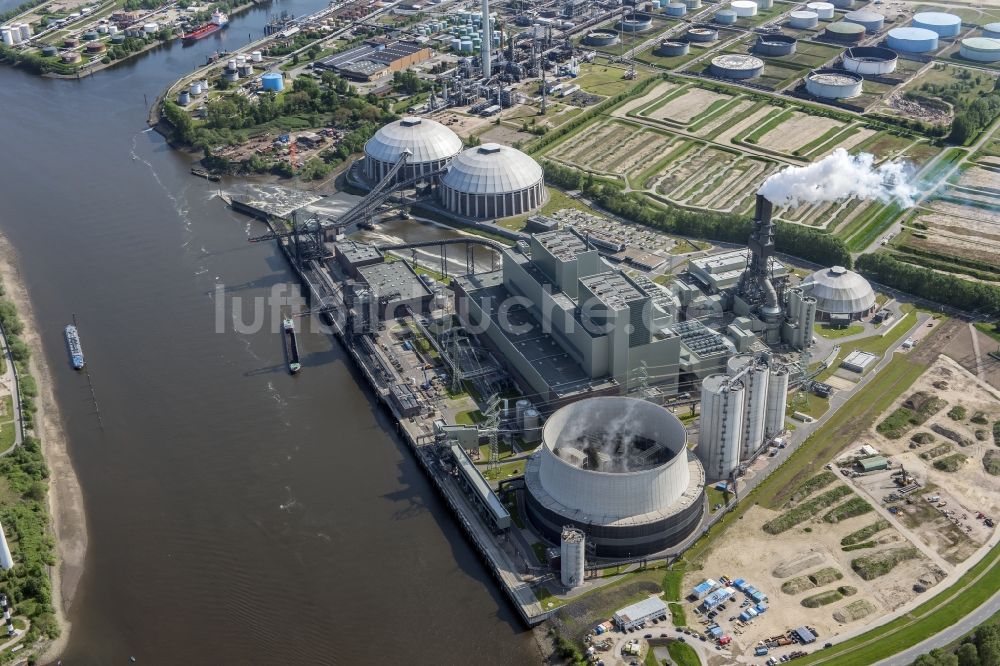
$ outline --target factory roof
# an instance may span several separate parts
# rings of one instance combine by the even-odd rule
[[[353,75],[361,77],[370,78],[380,74],[388,68],[384,63],[369,59],[363,59],[347,63],[337,68],[344,75]]]
[[[362,261],[367,261],[382,258],[382,253],[375,246],[358,242],[354,240],[344,240],[334,244],[336,249],[337,253],[343,256],[345,260],[352,264]]]
[[[621,623],[628,623],[633,621],[663,614],[667,612],[667,605],[662,600],[652,595],[651,597],[618,610],[614,615],[615,619]]]
[[[714,356],[729,353],[732,345],[726,343],[724,336],[709,328],[699,321],[695,320],[689,320],[670,326],[670,330],[681,338],[681,344],[692,353],[700,357]]]
[[[503,528],[509,527],[511,518],[509,512],[490,487],[488,483],[470,459],[464,449],[459,444],[452,444],[451,451],[460,472],[483,504],[485,504],[498,527]]]
[[[465,150],[452,160],[450,167],[442,178],[442,184],[451,189],[472,194],[487,194],[515,192],[535,186],[543,180],[543,173],[541,168],[533,158],[514,148],[494,143],[487,143],[480,146]]]
[[[462,141],[451,129],[433,120],[416,117],[405,117],[400,120],[389,123],[378,130],[365,146],[365,154],[373,159],[391,163],[395,162],[404,151],[408,150],[411,154],[407,163],[417,163],[435,162],[452,158],[462,150]]]
[[[581,253],[591,250],[586,241],[571,229],[567,228],[536,234],[534,237],[545,249],[558,259],[565,261],[571,260]]]
[[[590,291],[607,306],[615,310],[625,309],[629,302],[644,298],[647,295],[643,292],[621,273],[616,271],[607,272],[580,278],[580,283]]]
[[[833,314],[855,314],[864,312],[872,308],[876,301],[875,293],[867,280],[860,275],[841,266],[835,266],[828,269],[821,269],[809,276],[803,283],[802,287],[811,287],[811,295],[817,299],[817,311]]]
[[[424,283],[408,264],[402,260],[393,262],[374,264],[358,268],[358,273],[367,283],[377,297],[387,297],[390,301],[397,300],[410,300],[430,296],[430,292]]]

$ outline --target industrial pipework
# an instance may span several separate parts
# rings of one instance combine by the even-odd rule
[[[741,276],[738,284],[737,293],[747,303],[756,306],[761,306],[761,314],[767,319],[780,317],[781,311],[778,296],[770,277],[770,260],[774,253],[774,226],[771,219],[772,213],[772,203],[759,193],[756,198],[756,205],[752,231],[748,244],[751,253],[746,270]]]

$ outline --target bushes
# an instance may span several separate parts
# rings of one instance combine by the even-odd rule
[[[931,397],[924,400],[916,410],[903,406],[896,409],[876,427],[877,432],[889,439],[898,439],[904,436],[911,426],[920,426],[948,403],[940,398]]]
[[[996,421],[993,425],[993,439],[996,446],[1000,447],[1000,421]]]
[[[873,548],[878,544],[874,541],[865,541],[859,543],[841,547],[843,548],[841,549],[846,552],[870,548]]]
[[[809,519],[819,511],[834,504],[842,498],[853,493],[850,489],[842,485],[829,490],[813,499],[805,502],[769,521],[763,525],[764,531],[770,534],[779,534]]]
[[[961,421],[965,419],[967,415],[967,410],[964,406],[960,405],[956,405],[947,413],[948,417],[955,421]]]
[[[933,434],[926,432],[922,432],[912,435],[911,440],[918,445],[923,445],[933,443],[936,439]]]
[[[960,453],[954,453],[954,454],[935,460],[933,465],[936,469],[950,473],[958,471],[964,464],[968,458],[964,455]]]
[[[985,455],[983,459],[984,470],[991,475],[996,476],[1000,476],[1000,451],[990,450]]]
[[[832,567],[827,567],[805,576],[800,576],[789,580],[782,584],[781,590],[784,593],[792,595],[814,588],[829,584],[843,578],[843,574],[838,570]]]
[[[931,301],[939,302],[946,301],[949,306],[968,311],[983,309],[987,314],[1000,315],[1000,287],[982,282],[973,282],[902,262],[885,253],[862,254],[855,265],[859,271],[871,280]]]
[[[842,538],[840,542],[842,546],[849,546],[861,543],[866,541],[877,533],[890,527],[890,523],[884,519],[880,519],[875,522],[867,526],[849,534]]]
[[[852,560],[851,565],[852,569],[864,580],[872,580],[888,573],[900,563],[920,556],[919,551],[913,547],[901,547],[890,549],[871,555]]]
[[[856,496],[846,502],[836,507],[825,514],[823,518],[825,522],[836,523],[849,518],[859,516],[869,512],[873,511],[872,506],[866,501],[860,497]]]
[[[827,469],[821,473],[803,482],[792,494],[787,505],[791,506],[810,495],[814,492],[825,487],[837,479],[837,475]]]
[[[849,586],[842,586],[835,589],[822,592],[805,598],[800,602],[802,606],[809,608],[816,608],[836,602],[847,596],[851,596],[857,592],[856,588]]]

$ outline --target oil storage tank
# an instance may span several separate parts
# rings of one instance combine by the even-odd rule
[[[827,25],[824,32],[824,37],[833,41],[844,43],[855,43],[860,41],[865,36],[866,32],[865,28],[858,24],[845,21],[838,21]]]
[[[860,74],[833,69],[818,69],[812,71],[806,78],[806,88],[809,93],[817,97],[827,99],[847,99],[859,96],[862,92],[863,78]]]
[[[705,509],[704,492],[705,473],[700,462],[688,451],[686,428],[673,414],[658,405],[634,398],[605,396],[584,399],[562,407],[550,416],[543,429],[542,444],[527,460],[524,477],[526,513],[532,526],[551,543],[560,543],[564,526],[571,525],[583,532],[597,557],[633,557],[655,553],[682,542],[699,527]]]
[[[698,443],[696,453],[704,468],[707,480],[712,481],[730,478],[739,466],[741,440],[745,407],[745,384],[740,380],[734,380],[724,374],[715,374],[703,379],[701,394],[701,413]]]
[[[679,2],[672,2],[665,5],[665,14],[672,17],[681,17],[686,15],[687,11],[687,5]]]
[[[588,32],[583,41],[587,45],[600,47],[613,45],[619,42],[619,36],[617,32],[606,30]]]
[[[622,19],[620,24],[622,32],[635,33],[644,32],[652,29],[652,17],[647,14],[635,13],[626,15]]]
[[[685,34],[687,41],[699,43],[706,43],[718,40],[719,36],[718,29],[708,25],[701,24],[688,29]]]
[[[761,55],[771,57],[792,55],[796,49],[796,39],[790,36],[776,34],[771,35],[760,35],[754,47],[754,52]]]
[[[713,19],[716,22],[725,25],[735,24],[738,18],[734,10],[719,10],[714,14]]]
[[[938,50],[938,34],[930,30],[914,27],[892,28],[888,33],[886,45],[890,48],[900,52],[913,53],[923,53]]]
[[[754,16],[757,14],[758,8],[756,2],[753,0],[732,0],[730,6],[738,18],[744,18]]]
[[[542,205],[547,197],[543,182],[543,171],[536,161],[524,153],[514,148],[494,143],[487,143],[480,146],[467,149],[451,160],[447,170],[440,180],[439,195],[442,202],[449,211],[464,217],[483,219],[505,217],[524,214]]]
[[[710,71],[712,75],[732,79],[747,79],[754,78],[760,75],[764,68],[764,63],[761,59],[751,55],[733,54],[723,54],[711,59]]]
[[[856,46],[847,49],[843,55],[843,68],[848,71],[863,75],[880,75],[893,72],[896,68],[898,57],[896,53],[890,49],[881,47],[862,47]]]
[[[988,38],[1000,39],[1000,22],[996,22],[987,24],[982,27],[982,36]]]
[[[834,18],[835,12],[835,6],[829,2],[811,2],[806,5],[807,10],[816,12],[819,19],[824,20],[829,20]]]
[[[270,73],[265,73],[262,77],[262,85],[264,91],[280,92],[284,89],[283,76],[281,73],[272,72]]]
[[[836,8],[841,9],[852,9],[855,5],[854,0],[829,0]]]
[[[885,18],[882,14],[865,10],[850,11],[845,15],[844,20],[850,23],[855,23],[864,27],[867,33],[872,34],[876,33],[883,28]]]
[[[965,58],[979,62],[985,62],[990,63],[1000,61],[1000,39],[980,37],[962,39],[960,47],[960,55]]]
[[[463,149],[462,141],[452,130],[433,120],[416,117],[406,117],[381,127],[365,145],[365,174],[373,182],[381,181],[405,152],[409,152],[406,163],[397,175],[397,179],[404,180],[440,171]]]
[[[654,55],[665,57],[671,57],[682,56],[688,54],[691,46],[688,42],[664,40],[654,49]]]
[[[914,15],[912,22],[913,27],[921,28],[933,31],[941,37],[955,37],[961,32],[962,22],[959,16],[945,12],[919,12]]]
[[[773,8],[773,0],[756,0],[756,3],[759,10],[765,10]]]
[[[686,7],[689,11],[691,10],[700,8],[702,5],[701,0],[683,0]]]
[[[793,28],[800,29],[809,29],[817,27],[819,20],[818,14],[814,11],[801,10],[790,12],[788,21],[788,25]]]

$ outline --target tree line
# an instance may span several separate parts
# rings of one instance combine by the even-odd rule
[[[580,189],[601,207],[623,218],[670,233],[721,242],[745,244],[751,231],[750,218],[739,214],[654,206],[645,195],[623,191],[617,184],[596,180],[592,175],[546,160],[543,165],[547,182],[566,189]],[[851,255],[843,241],[838,237],[800,225],[776,222],[775,244],[778,251],[826,266],[835,265],[852,266]]]
[[[861,255],[856,262],[856,268],[868,278],[883,285],[908,293],[933,302],[943,303],[962,310],[973,311],[982,310],[989,314],[1000,315],[1000,287],[990,284],[965,280],[950,274],[941,273],[919,266],[900,261],[885,252]]]
[[[1000,628],[995,623],[980,625],[970,636],[966,637],[957,649],[936,649],[927,654],[921,656],[913,662],[913,666],[1000,666]]]

